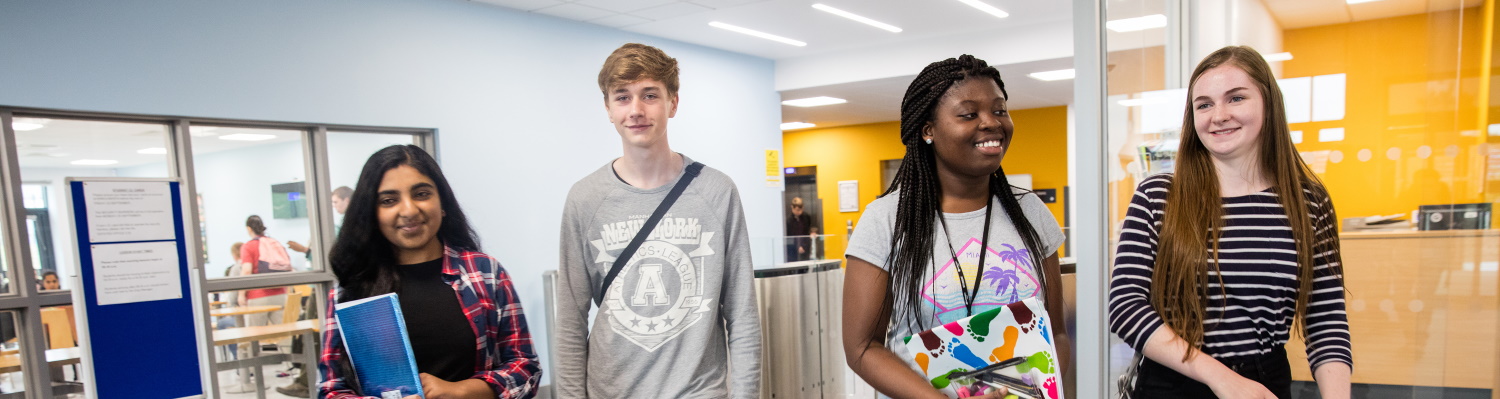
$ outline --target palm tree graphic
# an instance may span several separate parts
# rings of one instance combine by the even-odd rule
[[[989,267],[984,273],[984,278],[992,282],[995,287],[995,296],[999,296],[1003,292],[1008,290],[1012,293],[1009,302],[1015,302],[1020,299],[1018,292],[1019,276],[1017,270],[1019,266],[1031,267],[1030,262],[1029,250],[1023,247],[1018,249],[1009,244],[1001,244],[1007,249],[999,252],[1001,262],[1013,265],[1008,271],[1000,266]]]

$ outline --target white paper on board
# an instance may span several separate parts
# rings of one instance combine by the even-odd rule
[[[841,212],[858,212],[859,208],[858,181],[856,180],[838,181],[839,206]]]
[[[87,214],[89,241],[95,243],[129,241],[175,240],[174,215],[170,193],[170,182],[83,182],[83,193]]]
[[[182,298],[178,251],[175,241],[159,242],[91,245],[97,302],[99,306]]]

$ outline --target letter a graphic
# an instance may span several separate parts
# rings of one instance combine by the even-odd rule
[[[664,292],[664,284],[661,275],[661,265],[652,264],[638,266],[639,274],[637,286],[634,294],[632,298],[632,306],[643,306],[647,305],[646,295],[652,296],[652,305],[664,305],[668,304],[667,293]]]

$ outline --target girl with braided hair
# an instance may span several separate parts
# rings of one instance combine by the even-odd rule
[[[907,147],[905,157],[890,189],[867,207],[849,244],[843,315],[844,349],[850,367],[883,394],[901,398],[944,398],[920,373],[904,363],[892,348],[900,347],[903,337],[1003,305],[1034,297],[1042,298],[1049,313],[1057,320],[1064,319],[1060,269],[1055,252],[1065,239],[1060,228],[1036,194],[1010,186],[1000,165],[1015,132],[1007,106],[1008,95],[998,71],[979,58],[965,55],[927,65],[910,85],[902,102],[900,141]],[[1066,368],[1070,354],[1065,325],[1054,324],[1060,363]],[[991,392],[984,397],[1002,397],[1004,392]]]

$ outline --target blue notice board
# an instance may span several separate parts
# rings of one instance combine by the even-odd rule
[[[180,183],[169,179],[68,179],[76,245],[79,252],[80,291],[74,294],[83,356],[85,389],[95,398],[143,397],[162,398],[200,397],[204,395],[201,347],[195,321],[194,294],[185,239]]]

